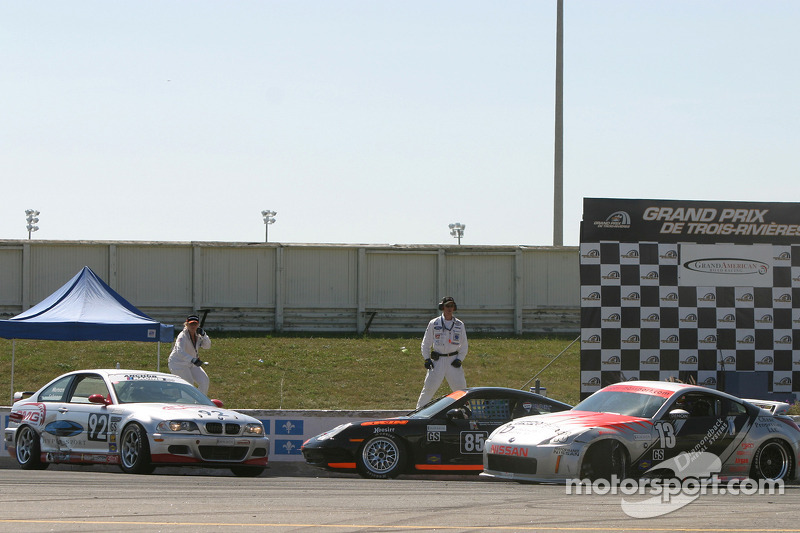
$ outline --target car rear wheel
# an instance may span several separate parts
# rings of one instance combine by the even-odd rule
[[[231,470],[233,474],[239,477],[256,477],[260,475],[265,471],[265,467],[241,466],[232,466]]]
[[[36,470],[45,469],[50,465],[41,461],[41,449],[39,436],[30,426],[22,426],[17,430],[16,449],[15,453],[17,461],[22,469],[31,470]]]
[[[790,474],[792,467],[792,462],[791,455],[784,444],[776,439],[768,441],[759,447],[754,456],[751,472],[751,477],[755,479],[759,479],[780,480],[786,478]]]
[[[136,423],[132,423],[125,427],[122,433],[120,447],[120,467],[125,473],[136,474],[148,474],[153,472],[154,468],[151,463],[149,444],[146,433],[142,426]]]
[[[602,479],[611,481],[615,475],[619,482],[627,476],[629,468],[629,460],[627,451],[623,445],[617,441],[613,440],[605,440],[594,444],[588,449],[581,464],[580,478],[594,480]]]
[[[395,439],[387,436],[376,436],[365,443],[357,457],[357,471],[363,477],[381,479],[393,478],[402,473],[405,465],[405,451],[401,443]]]

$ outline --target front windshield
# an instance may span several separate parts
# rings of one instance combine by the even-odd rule
[[[454,393],[437,399],[430,402],[424,406],[408,415],[411,418],[428,418],[442,411],[456,402],[459,399],[454,397]]]
[[[579,411],[613,413],[644,418],[651,418],[665,402],[667,398],[648,394],[621,391],[601,390],[578,404],[573,409]]]
[[[157,380],[126,380],[113,382],[113,388],[120,403],[173,403],[187,405],[201,405],[216,406],[196,388],[185,383]]]

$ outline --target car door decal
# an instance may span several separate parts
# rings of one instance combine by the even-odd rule
[[[88,420],[88,426],[87,436],[90,441],[100,441],[104,442],[108,440],[108,414],[102,414],[90,413]]]
[[[488,431],[462,431],[459,438],[460,446],[460,450],[462,454],[479,454],[483,453],[484,443],[488,435]]]
[[[58,420],[50,423],[45,426],[44,431],[57,437],[72,437],[81,434],[84,429],[79,423],[69,420]]]
[[[659,441],[658,446],[660,448],[671,448],[675,447],[676,441],[675,433],[676,433],[672,424],[665,422],[655,423],[654,426],[658,434]]]

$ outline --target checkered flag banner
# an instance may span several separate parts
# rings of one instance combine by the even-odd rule
[[[584,213],[581,228],[580,261],[581,301],[581,397],[585,397],[608,384],[632,379],[663,380],[672,378],[721,389],[730,373],[751,373],[752,379],[763,378],[763,393],[790,393],[800,391],[800,203],[709,202],[666,200],[584,199]]]

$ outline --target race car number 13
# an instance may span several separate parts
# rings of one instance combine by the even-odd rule
[[[659,447],[668,449],[675,447],[676,439],[674,431],[674,427],[670,424],[666,423],[660,423],[655,426],[659,436]]]

